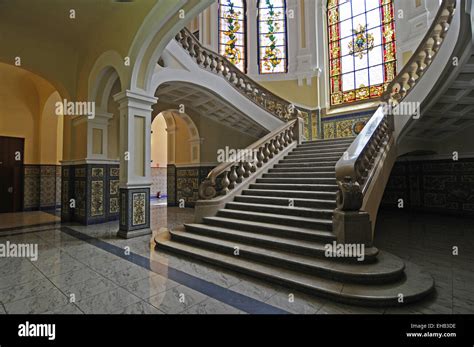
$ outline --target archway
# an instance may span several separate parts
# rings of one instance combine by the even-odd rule
[[[60,162],[63,158],[63,135],[64,119],[62,115],[57,113],[56,104],[62,100],[61,95],[52,84],[41,77],[23,69],[0,63],[0,78],[3,82],[0,87],[0,146],[3,150],[0,160],[1,181],[0,194],[1,207],[0,212],[45,211],[55,214],[61,203],[61,189]]]
[[[174,206],[179,205],[180,195],[177,190],[182,187],[178,185],[176,174],[177,168],[196,165],[200,164],[201,142],[198,129],[191,117],[185,113],[181,113],[177,110],[169,109],[155,114],[152,124],[151,147],[151,155],[152,159],[151,166],[152,182],[151,191],[152,205],[163,205]],[[183,189],[185,195],[193,196],[194,192],[188,188]]]

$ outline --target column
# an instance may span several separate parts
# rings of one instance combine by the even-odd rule
[[[114,96],[114,100],[119,103],[120,117],[120,212],[118,237],[129,238],[151,234],[150,221],[150,188],[152,183],[151,176],[151,126],[152,106],[157,102],[157,98],[148,95],[130,91],[125,91]]]

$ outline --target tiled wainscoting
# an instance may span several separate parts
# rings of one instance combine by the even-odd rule
[[[62,212],[61,217],[63,221],[75,221],[84,224],[94,224],[118,219],[119,213],[119,166],[108,164],[85,164],[83,165],[66,165],[62,167]]]
[[[331,117],[323,117],[321,121],[322,125],[323,139],[329,139],[340,138],[357,136],[363,128],[372,115],[373,115],[374,111],[368,111],[364,112],[342,115]]]
[[[404,209],[420,210],[443,213],[469,215],[474,215],[474,158],[470,159],[460,159],[459,161],[447,160],[405,161],[398,161],[393,168],[382,202],[384,207],[398,207],[399,199],[403,199]]]
[[[54,209],[57,207],[61,206],[61,167],[57,165],[24,165],[24,172],[23,206],[25,211],[44,210]]]
[[[167,195],[167,168],[165,167],[151,167],[152,184],[150,193],[152,198],[153,198],[157,197],[157,193],[160,192],[161,196],[166,195]]]
[[[168,165],[167,183],[168,189],[168,206],[178,206],[181,199],[183,199],[185,203],[185,207],[194,207],[195,203],[199,198],[199,185],[207,176],[210,171],[215,167],[213,166],[195,166],[183,167],[172,165]]]

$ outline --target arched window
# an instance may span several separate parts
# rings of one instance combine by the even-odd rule
[[[259,68],[260,74],[283,73],[287,72],[287,31],[286,14],[286,5],[285,0],[258,0],[258,48]]]
[[[241,71],[246,72],[246,19],[246,6],[244,0],[219,0],[219,53],[224,56],[237,66]]]
[[[377,98],[381,96],[389,82],[396,76],[396,55],[395,36],[394,13],[393,0],[329,0],[327,12],[329,37],[330,93],[331,105],[336,105]]]

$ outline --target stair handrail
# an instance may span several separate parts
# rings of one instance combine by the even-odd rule
[[[375,173],[379,161],[394,134],[394,119],[391,110],[402,101],[418,82],[430,66],[435,56],[441,47],[448,32],[456,7],[456,0],[443,0],[435,18],[421,43],[409,61],[389,85],[382,97],[382,103],[361,132],[336,164],[336,178],[338,186],[337,199],[337,209],[341,211],[358,211],[362,208],[364,196]]]
[[[447,0],[442,2],[435,18],[426,34],[414,53],[402,69],[388,85],[386,90],[382,96],[382,100],[386,102],[391,102],[393,106],[399,103],[404,99],[417,83],[418,80],[422,77],[433,60],[436,54],[439,50],[450,27],[456,5],[456,0]]]
[[[272,115],[281,120],[286,122],[301,116],[302,112],[309,114],[310,110],[297,106],[276,95],[250,78],[225,57],[203,46],[199,40],[185,27],[175,37],[176,41],[183,47],[200,67],[208,71],[216,74],[227,80],[237,91]]]
[[[222,163],[210,171],[204,181],[200,184],[199,191],[200,198],[204,200],[210,200],[222,195],[226,195],[237,186],[236,185],[242,183],[272,158],[293,143],[301,138],[302,127],[303,119],[299,118],[289,121],[249,146],[243,151],[244,155],[237,156],[231,160]],[[218,178],[222,179],[218,188]]]

